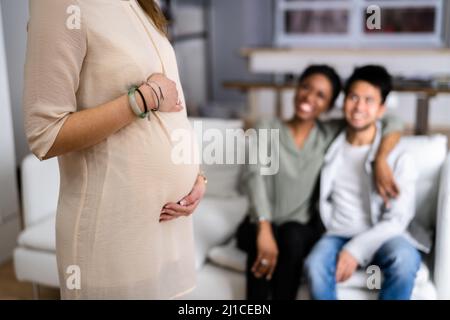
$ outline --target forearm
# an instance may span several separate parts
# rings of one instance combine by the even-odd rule
[[[386,159],[387,157],[399,142],[402,136],[403,135],[399,132],[393,132],[389,134],[384,136],[378,150],[376,158],[379,159]]]
[[[65,122],[58,134],[54,143],[47,154],[44,158],[47,159],[57,156],[91,147],[101,142],[119,130],[137,120],[138,119],[130,107],[127,94],[116,99],[96,107],[72,113]],[[140,97],[136,97],[139,105],[143,111],[143,103]]]
[[[385,242],[394,237],[402,234],[406,228],[406,225],[396,220],[390,221],[382,221],[377,223],[370,229],[356,236],[346,243],[344,247],[358,262],[363,267],[368,265],[376,252]]]
[[[248,179],[247,183],[247,187],[249,195],[249,199],[253,208],[253,212],[254,216],[257,220],[265,220],[270,221],[272,217],[271,214],[271,206],[268,200],[268,196],[264,181],[258,174],[254,173],[252,177]]]
[[[258,230],[266,229],[271,228],[271,222],[268,220],[260,220],[259,222],[258,220],[257,227],[258,225]]]

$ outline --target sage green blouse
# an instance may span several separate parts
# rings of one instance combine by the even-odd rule
[[[298,148],[289,127],[279,119],[272,119],[259,122],[256,129],[279,129],[279,148],[273,148],[271,158],[276,160],[279,153],[279,171],[273,175],[261,175],[261,164],[247,165],[242,176],[242,182],[250,201],[250,208],[249,213],[253,222],[264,219],[271,221],[276,224],[280,224],[290,221],[306,223],[310,220],[312,210],[313,200],[325,154],[334,139],[345,127],[345,120],[317,121],[316,125],[309,134],[302,148]],[[395,116],[387,115],[382,121],[384,135],[394,132],[399,132],[403,130],[403,122]]]

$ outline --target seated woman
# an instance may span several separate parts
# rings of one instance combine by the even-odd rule
[[[279,160],[279,170],[275,175],[261,176],[260,171],[261,165],[247,165],[242,178],[250,200],[250,209],[246,218],[239,227],[237,233],[238,247],[247,253],[247,299],[252,300],[275,299],[292,300],[296,298],[302,272],[303,263],[311,248],[320,237],[323,229],[320,219],[314,210],[314,196],[317,192],[318,180],[326,151],[337,135],[346,125],[344,120],[322,121],[318,119],[321,114],[332,109],[341,90],[341,80],[332,67],[324,65],[314,65],[307,68],[300,76],[295,96],[295,113],[292,119],[286,122],[276,119],[260,122],[255,128],[260,129],[279,129],[279,148],[274,148],[279,154],[271,157]],[[396,197],[398,192],[386,159],[390,151],[394,148],[401,136],[403,125],[397,118],[386,116],[382,122],[383,139],[376,156],[374,172],[377,190],[386,202],[392,197]]]

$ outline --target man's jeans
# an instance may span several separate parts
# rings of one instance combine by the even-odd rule
[[[384,243],[375,254],[371,265],[375,265],[379,266],[383,274],[383,281],[379,295],[379,299],[384,300],[406,300],[410,299],[414,284],[415,278],[421,262],[421,256],[418,250],[411,245],[407,240],[400,236],[391,239]],[[344,245],[351,239],[334,236],[325,236],[314,246],[305,263],[305,269],[307,276],[310,293],[313,299],[322,300],[337,300],[335,275],[338,256]]]

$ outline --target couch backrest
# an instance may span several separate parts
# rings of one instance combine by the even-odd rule
[[[397,148],[401,151],[408,152],[414,160],[418,172],[418,176],[416,188],[417,192],[416,203],[416,218],[419,223],[427,228],[434,228],[437,205],[440,172],[448,151],[447,138],[442,135],[433,135],[431,136],[407,136],[402,138]],[[237,165],[231,166],[225,165],[203,165],[204,170],[211,176],[209,187],[211,195],[216,196],[221,193],[225,195],[234,194],[240,169]],[[225,135],[226,129],[235,129],[242,128],[244,124],[239,120],[230,120],[195,118],[191,118],[192,124],[199,120],[202,124],[203,132],[208,129],[212,128],[217,129]],[[201,134],[197,126],[196,135]],[[199,143],[208,144],[203,141],[199,138]],[[225,150],[226,154],[230,150]]]
[[[436,220],[437,202],[441,169],[444,163],[448,151],[447,138],[442,135],[434,135],[430,136],[411,136],[403,137],[397,148],[404,151],[411,155],[414,161],[418,174],[416,185],[416,220],[427,229],[434,228]]]
[[[226,198],[236,192],[235,188],[238,183],[239,171],[239,165],[230,166],[226,165],[202,165],[209,178],[207,196],[211,196],[201,203],[198,209],[198,213],[194,216],[194,224],[197,253],[197,269],[202,266],[210,249],[226,241],[237,228],[238,223],[244,216],[248,203],[244,203],[241,198]],[[432,136],[411,136],[403,137],[397,148],[399,152],[406,151],[412,156],[418,171],[416,206],[417,221],[423,226],[428,229],[434,228],[435,222],[440,173],[447,153],[447,139],[439,134]],[[223,135],[227,129],[243,128],[243,121],[230,120],[202,119],[191,119],[192,123],[201,122],[202,126],[194,127],[198,136],[198,142],[202,143],[204,148],[211,141],[202,141],[201,137],[202,131],[212,128],[219,130]],[[224,203],[237,206],[231,210]],[[212,199],[211,197],[223,196],[223,199]],[[243,216],[237,218],[237,214]],[[230,152],[230,149],[223,152]]]
[[[418,171],[417,190],[417,209],[416,216],[425,227],[434,227],[435,221],[440,170],[447,154],[447,140],[445,136],[439,135],[433,136],[411,136],[402,138],[398,148],[406,151],[413,156]],[[56,213],[59,190],[59,176],[58,163],[56,158],[40,162],[34,155],[29,155],[22,161],[22,198],[25,226],[29,226],[48,216]],[[238,195],[237,186],[241,165],[229,165],[211,164],[213,165],[202,165],[209,179],[207,195],[228,197]],[[208,129],[217,129],[225,136],[226,129],[239,129],[243,127],[243,122],[239,120],[231,120],[196,118],[190,118],[192,124],[198,123],[194,126],[199,142],[204,146],[211,142],[203,142],[201,134]],[[224,149],[224,154],[231,151]],[[198,120],[202,124],[200,128]]]
[[[29,227],[38,222],[56,213],[59,191],[59,175],[58,160],[55,158],[40,162],[35,156],[30,154],[23,159],[21,169],[22,195],[22,204],[25,227]]]
[[[231,120],[211,118],[190,118],[190,120],[195,132],[199,146],[202,146],[199,151],[207,156],[211,153],[213,140],[217,140],[221,136],[223,144],[223,161],[227,156],[230,160],[235,157],[236,152],[245,152],[245,145],[235,142],[233,144],[235,148],[227,148],[225,139],[227,134],[227,129],[229,134],[236,133],[239,139],[243,139],[244,133],[242,129],[244,124],[242,120]],[[208,187],[206,193],[207,196],[222,197],[230,197],[238,195],[238,181],[242,165],[237,165],[235,160],[234,164],[210,164],[202,163],[201,166],[208,178]],[[221,141],[217,141],[216,145],[220,145]],[[205,160],[203,156],[201,159]]]

